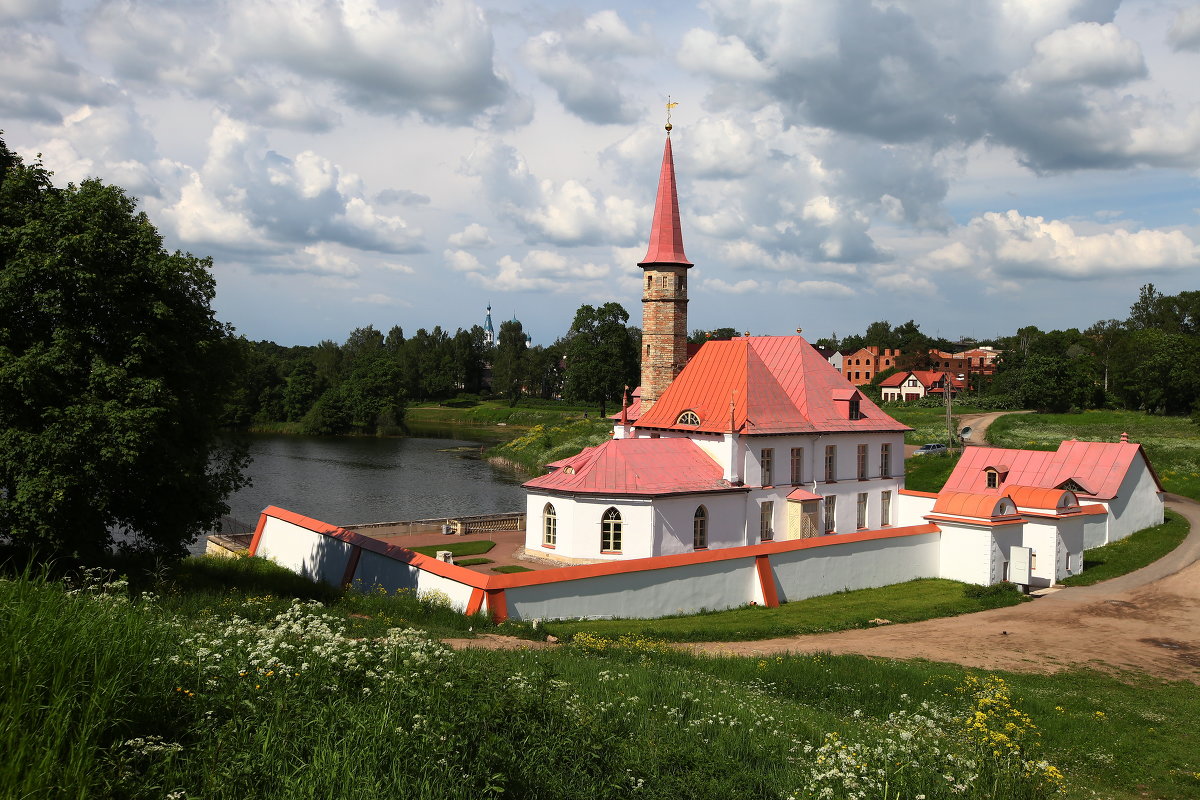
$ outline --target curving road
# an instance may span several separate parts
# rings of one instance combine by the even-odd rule
[[[1192,530],[1177,550],[1141,570],[1090,587],[1067,587],[1022,605],[961,616],[885,627],[739,643],[697,643],[690,650],[715,654],[756,655],[774,653],[852,653],[893,658],[920,658],[988,669],[1046,672],[1082,667],[1097,668],[1112,672],[1131,670],[1164,678],[1200,682],[1200,502],[1168,494],[1168,507],[1186,517]]]

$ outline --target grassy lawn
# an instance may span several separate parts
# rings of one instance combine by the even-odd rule
[[[414,552],[433,557],[440,551],[449,550],[455,558],[479,555],[489,552],[495,547],[495,542],[490,540],[470,540],[468,541],[449,541],[443,544],[423,546],[408,548]]]
[[[915,429],[905,435],[905,443],[917,445],[934,442],[947,443],[948,435],[944,408],[933,408],[915,407],[898,403],[883,406],[883,411],[898,421]],[[957,433],[962,427],[959,416],[964,414],[981,413],[970,406],[955,404],[953,408],[954,429]]]
[[[1122,432],[1128,432],[1131,441],[1142,444],[1166,491],[1200,500],[1200,428],[1185,417],[1165,417],[1125,411],[1088,411],[1076,414],[1027,414],[1002,416],[989,427],[988,439],[994,446],[1053,451],[1063,439],[1072,439],[1117,442]]]
[[[524,398],[513,407],[508,400],[459,400],[439,402],[427,402],[411,405],[407,408],[405,423],[410,430],[424,434],[445,433],[460,437],[466,436],[491,441],[506,441],[516,437],[536,426],[556,426],[585,418],[594,419],[598,417],[598,408],[590,406],[581,406],[552,401]]]
[[[493,567],[492,571],[497,573],[508,574],[532,571],[530,568],[519,565],[503,565],[501,566]]]
[[[952,452],[941,454],[910,457],[905,460],[905,488],[916,491],[936,492],[940,490],[958,462],[960,454]]]
[[[643,620],[637,619],[574,621],[554,621],[545,623],[546,630],[562,639],[583,633],[614,637],[625,635],[642,636],[673,642],[704,641],[744,641],[874,626],[871,620],[881,618],[894,623],[918,621],[937,617],[950,616],[1020,603],[1023,599],[1017,592],[989,591],[973,597],[967,594],[980,594],[977,587],[943,579],[922,579],[880,588],[851,591],[790,602],[773,609],[752,606],[685,616]]]
[[[465,567],[470,566],[476,566],[494,563],[492,559],[480,557],[481,558],[469,558],[455,561],[456,565]]]
[[[579,643],[542,651],[453,651],[428,638],[496,629],[483,618],[464,618],[436,598],[337,591],[307,583],[265,561],[196,559],[143,595],[123,584],[62,585],[18,574],[0,582],[0,642],[9,656],[0,661],[0,750],[0,797],[245,798],[417,798],[544,797],[604,800],[630,797],[753,798],[835,797],[1037,800],[1063,789],[1067,798],[1195,798],[1200,791],[1200,733],[1188,722],[1200,714],[1200,693],[1190,684],[1082,671],[1058,675],[986,674],[949,665],[847,656],[695,657],[643,636],[616,642],[581,635]],[[304,601],[284,599],[296,589]]]
[[[1189,533],[1189,526],[1182,517],[1168,510],[1164,524],[1137,532],[1126,538],[1113,543],[1085,551],[1084,558],[1084,571],[1061,582],[1069,586],[1091,585],[1095,583],[1132,572],[1153,562],[1175,549]]]

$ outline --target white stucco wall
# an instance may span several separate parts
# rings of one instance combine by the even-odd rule
[[[1117,496],[1109,504],[1108,542],[1122,539],[1137,531],[1162,523],[1164,519],[1164,503],[1153,478],[1142,457],[1135,457],[1121,484]]]
[[[366,592],[379,587],[391,592],[403,589],[422,595],[433,592],[439,592],[448,598],[452,607],[460,611],[467,607],[473,590],[471,586],[451,579],[418,569],[405,562],[363,549],[354,576],[354,584]]]
[[[975,584],[987,585],[992,583],[993,559],[993,540],[990,529],[966,524],[939,520],[937,524],[941,530],[939,541],[939,577]]]
[[[1107,543],[1109,521],[1107,512],[1102,515],[1089,515],[1083,518],[1082,526],[1083,544],[1084,549],[1090,549],[1101,546]],[[1080,504],[1083,505],[1100,505],[1107,509],[1107,504],[1100,503],[1096,504]]]
[[[668,615],[693,613],[706,609],[715,610],[743,605],[753,599],[758,578],[753,557],[748,557],[635,572],[627,572],[581,579],[505,589],[508,616],[513,619],[593,618],[600,617],[650,618]]]
[[[653,525],[653,511],[650,498],[576,497],[555,497],[546,493],[530,491],[527,495],[527,518],[526,547],[531,550],[548,552],[571,558],[614,560],[654,556]],[[622,551],[618,554],[601,553],[601,525],[603,513],[613,506],[620,512],[622,520]],[[543,509],[548,501],[554,505],[557,517],[557,545],[552,549],[542,546]]]
[[[1048,519],[1028,517],[1023,527],[1020,545],[1033,549],[1034,565],[1031,571],[1030,586],[1047,587],[1066,577],[1066,559],[1065,548],[1059,540],[1057,521]],[[1011,558],[1011,554],[1005,553],[1005,557]]]
[[[910,536],[843,543],[772,554],[771,561],[776,577],[776,588],[780,601],[790,601],[842,591],[883,586],[924,577],[936,577],[938,573],[939,552],[938,533],[929,533]]]
[[[739,491],[661,498],[654,502],[657,547],[653,555],[666,555],[693,552],[693,531],[695,514],[698,507],[703,504],[707,512],[708,549],[724,548],[748,544],[747,537],[747,493]],[[755,543],[757,540],[757,528],[755,528]]]
[[[256,553],[306,577],[335,586],[339,586],[350,558],[351,546],[343,541],[326,536],[269,515],[266,520]]]
[[[900,494],[893,502],[898,502],[899,507],[896,513],[897,518],[896,525],[905,526],[924,524],[926,516],[932,513],[936,498],[919,496],[907,494]]]

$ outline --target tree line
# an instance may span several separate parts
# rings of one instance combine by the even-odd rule
[[[630,325],[628,312],[619,303],[580,306],[569,330],[552,345],[531,347],[519,320],[502,322],[494,344],[489,344],[481,325],[450,333],[439,326],[407,336],[398,324],[385,334],[369,325],[352,331],[344,343],[323,341],[316,345],[284,347],[269,341],[236,340],[240,379],[224,410],[223,421],[227,427],[240,428],[277,423],[296,423],[304,434],[393,434],[402,432],[406,405],[411,402],[490,394],[516,402],[524,396],[597,404],[602,413],[638,381],[640,330]]]
[[[874,386],[898,370],[931,369],[930,349],[954,352],[987,345],[1002,351],[993,375],[971,374],[969,392],[982,401],[996,406],[1059,412],[1104,408],[1138,410],[1153,414],[1189,414],[1200,410],[1200,291],[1188,291],[1166,296],[1149,283],[1142,287],[1126,318],[1101,320],[1082,330],[1076,328],[1044,331],[1035,326],[1021,327],[1014,334],[986,340],[953,341],[925,336],[913,320],[893,328],[887,321],[871,322],[863,335],[818,339],[814,344],[848,352],[868,345],[902,350],[896,368],[873,375]]]

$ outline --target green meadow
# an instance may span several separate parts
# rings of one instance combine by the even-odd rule
[[[1200,707],[1196,686],[1089,672],[1045,676],[990,674],[939,664],[822,655],[757,658],[695,657],[647,636],[578,634],[569,645],[534,651],[451,650],[436,639],[508,631],[534,636],[531,628],[461,616],[439,597],[333,592],[259,561],[198,559],[137,589],[95,571],[64,582],[26,573],[0,580],[4,694],[0,696],[0,796],[16,798],[589,798],[898,798],[1195,797],[1200,787],[1194,719]]]

